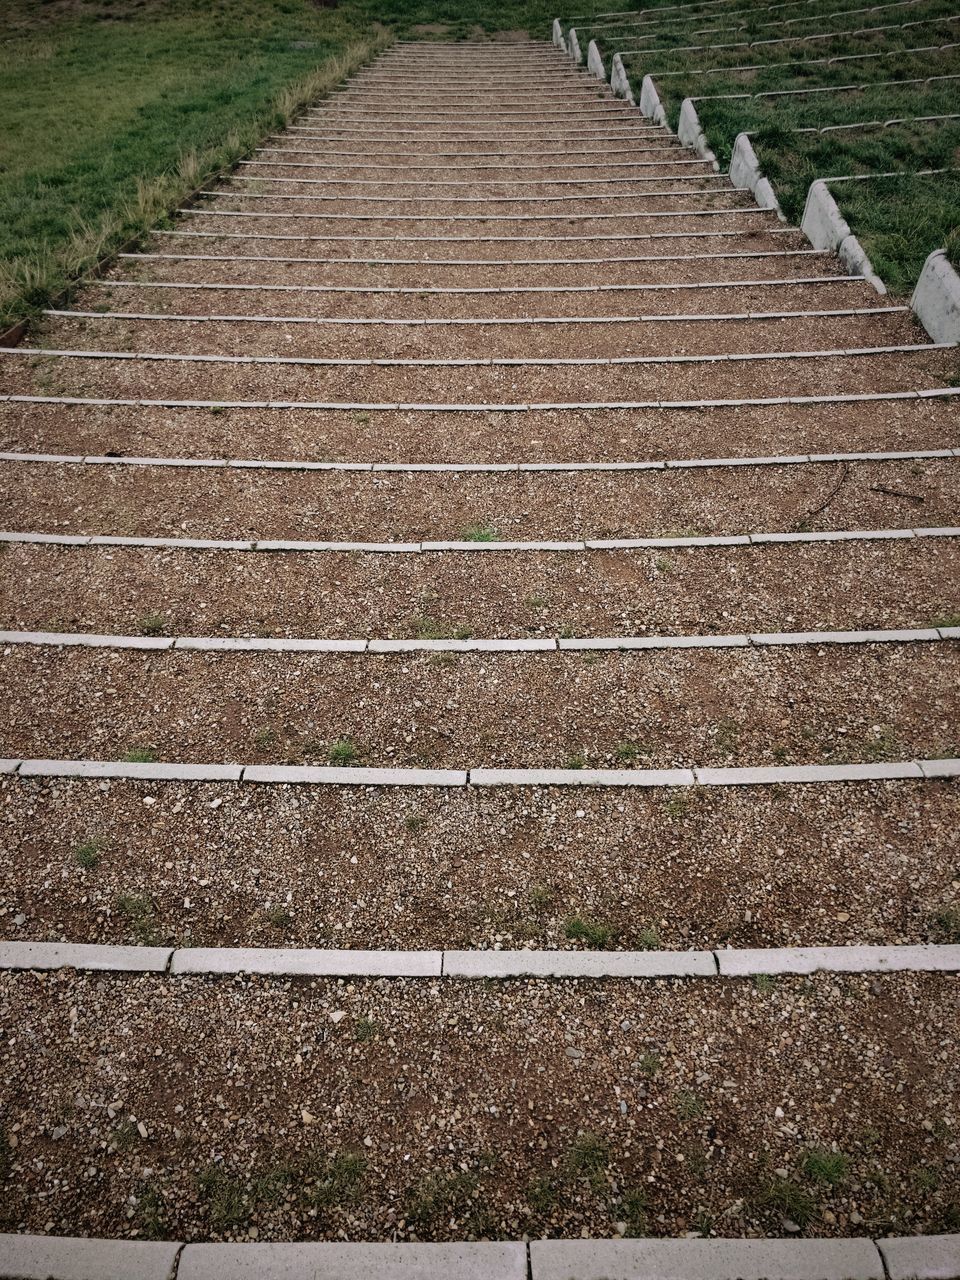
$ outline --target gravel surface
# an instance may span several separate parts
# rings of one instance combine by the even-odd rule
[[[58,631],[137,632],[145,620],[159,614],[166,634],[444,637],[468,631],[475,636],[693,634],[928,626],[960,614],[958,543],[953,538],[904,541],[567,553],[470,552],[413,554],[197,552],[143,548],[88,548],[11,545],[1,554],[0,608],[5,628]]]
[[[834,463],[660,472],[423,473],[285,472],[226,469],[30,464],[8,468],[0,496],[16,513],[19,528],[33,531],[151,536],[244,537],[355,541],[456,540],[478,532],[502,540],[701,536],[773,531],[843,530],[948,526],[955,517],[960,458],[872,463]]]
[[[785,978],[768,989],[742,981],[506,983],[133,978],[63,973],[2,975],[0,1009],[7,1032],[0,1047],[10,1188],[1,1209],[4,1229],[200,1239],[297,1238],[398,1239],[715,1231],[723,1235],[879,1235],[950,1229],[956,1225],[958,982],[939,975]]]
[[[818,452],[960,448],[960,419],[955,398],[866,402],[655,410],[470,411],[455,414],[425,411],[202,410],[149,407],[0,404],[0,438],[7,449],[73,454],[291,459],[382,462],[464,462],[621,461],[734,456],[745,457]]]
[[[3,756],[122,759],[130,751],[148,749],[155,759],[252,763],[334,763],[413,767],[671,767],[855,762],[960,755],[956,733],[960,706],[960,644],[939,642],[825,647],[540,653],[396,654],[203,653],[7,646],[0,656],[0,678],[6,709],[0,752]],[[337,744],[349,746],[350,759],[337,758]]]
[[[2,842],[11,855],[0,870],[0,932],[11,939],[85,942],[419,949],[525,947],[698,948],[950,942],[950,910],[960,907],[960,863],[954,841],[960,813],[960,788],[945,782],[646,791],[530,788],[499,790],[279,787],[103,781],[4,779],[0,785]],[[587,939],[570,936],[577,918],[596,927]]]

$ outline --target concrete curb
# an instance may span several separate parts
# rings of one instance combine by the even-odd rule
[[[18,645],[142,650],[152,652],[165,651],[387,654],[426,653],[537,653],[565,651],[616,651],[842,645],[954,641],[960,638],[960,628],[935,628],[775,633],[642,636],[467,639],[462,640],[277,638],[229,637],[150,637],[85,633],[0,631],[0,645]]]
[[[788,222],[772,185],[763,173],[749,137],[744,131],[736,137],[731,157],[729,173],[730,179],[736,188],[750,190],[760,207],[773,210],[782,222]]]
[[[607,76],[602,57],[595,41],[591,40],[588,45],[587,60],[587,70],[597,79],[606,82]]]
[[[662,104],[654,82],[651,76],[645,75],[642,80],[640,99],[639,104],[641,113],[650,118],[658,125],[668,127],[666,111]]]
[[[576,65],[582,64],[584,59],[581,51],[578,36],[575,28],[570,28],[567,33],[567,54]]]
[[[911,299],[911,307],[929,335],[937,341],[960,342],[960,277],[943,250],[935,250],[926,259]]]
[[[318,462],[306,460],[170,457],[140,457],[132,455],[73,455],[0,451],[0,463],[29,464],[196,468],[337,472],[483,474],[555,472],[564,473],[619,471],[624,472],[723,468],[753,466],[793,466],[815,463],[905,461],[960,457],[960,448],[931,450],[908,450],[815,454],[673,459],[654,461],[481,463],[398,463]]]
[[[533,1240],[530,1247],[533,1280],[726,1280],[885,1280],[877,1247],[867,1239],[831,1240],[651,1240]]]
[[[530,1242],[427,1244],[336,1243],[272,1244],[191,1244],[11,1234],[0,1236],[0,1280],[291,1280],[308,1276],[313,1280],[338,1280],[362,1274],[372,1280],[526,1280],[654,1280],[883,1280],[882,1254],[891,1280],[952,1280],[960,1274],[960,1235],[924,1236],[887,1239],[745,1239],[537,1240]]]
[[[558,18],[553,20],[552,33],[552,41],[554,45],[564,53],[568,53],[567,44],[563,34],[560,20]]]
[[[97,535],[66,535],[0,530],[0,544],[47,545],[83,548],[114,547],[136,547],[199,551],[222,550],[250,553],[358,553],[404,555],[439,553],[579,553],[592,550],[666,549],[874,541],[878,540],[948,538],[960,536],[960,527],[951,527],[831,531],[804,533],[760,533],[696,537],[600,539],[561,541],[534,540],[521,542],[469,541],[406,543],[316,542],[288,540],[259,540],[251,541],[158,537],[136,537]]]
[[[682,144],[694,150],[697,155],[711,164],[715,171],[720,172],[720,165],[703,131],[693,99],[685,98],[681,104],[678,123],[677,136]]]
[[[262,785],[397,787],[652,787],[810,785],[879,781],[947,779],[960,776],[960,758],[913,759],[896,762],[823,765],[712,767],[661,769],[631,769],[471,768],[456,770],[429,770],[412,768],[334,767],[176,763],[133,764],[100,760],[24,759],[11,758],[0,761],[0,774],[29,778],[108,779],[157,782],[225,782]]]
[[[230,976],[244,973],[280,977],[505,980],[520,978],[588,979],[741,978],[778,974],[909,972],[960,973],[960,945],[798,947],[757,949],[604,951],[578,950],[348,950],[297,948],[159,948],[86,944],[0,941],[0,970],[16,971],[65,969],[135,973],[165,973],[170,976]]]
[[[618,52],[613,57],[611,61],[610,86],[615,96],[625,99],[630,105],[635,105],[635,99],[629,77],[623,64],[621,56]]]
[[[863,276],[881,296],[887,293],[886,287],[874,271],[867,255],[840,212],[838,205],[824,180],[816,180],[809,189],[801,222],[801,229],[816,248],[835,252],[849,272]]]

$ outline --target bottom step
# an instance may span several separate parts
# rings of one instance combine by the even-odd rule
[[[960,1274],[960,1235],[930,1237],[828,1240],[752,1239],[588,1240],[539,1240],[531,1242],[479,1242],[444,1244],[291,1244],[191,1245],[33,1236],[0,1236],[0,1280],[243,1280],[343,1280],[362,1275],[371,1280],[555,1280],[886,1280],[950,1280]]]
[[[420,1241],[661,1235],[872,1237],[955,1230],[960,1018],[960,982],[949,974],[885,973],[698,979],[515,979],[496,982],[413,979],[139,975],[61,970],[0,973],[3,1162],[0,1218],[6,1231],[187,1241]]]

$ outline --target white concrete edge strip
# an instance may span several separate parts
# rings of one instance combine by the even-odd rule
[[[625,232],[564,236],[515,235],[447,236],[362,235],[348,236],[333,234],[307,234],[239,232],[226,230],[204,231],[191,228],[185,230],[157,228],[151,234],[156,237],[168,237],[185,239],[260,240],[303,243],[318,242],[328,243],[447,244],[501,244],[510,243],[555,244],[657,241],[666,239],[675,240],[731,239],[741,237],[742,230],[721,229],[648,232]],[[796,228],[775,225],[763,228],[764,236],[796,235]],[[203,209],[196,211],[205,216],[222,216]]]
[[[657,218],[685,219],[703,217],[728,217],[737,216],[748,219],[758,215],[766,215],[766,210],[736,205],[727,207],[668,210],[625,210],[608,214],[599,213],[571,214],[564,212],[543,215],[529,214],[509,214],[393,215],[317,212],[301,212],[232,210],[198,207],[183,207],[175,211],[179,216],[225,218],[267,219],[276,222],[295,220],[357,222],[408,222],[423,223],[482,222],[534,222],[621,221],[629,219],[646,220]],[[118,282],[110,280],[111,285]]]
[[[815,973],[960,972],[960,946],[947,944],[869,945],[712,950],[583,951],[579,950],[342,950],[315,948],[151,947],[0,940],[0,970],[50,970],[61,969],[190,975],[232,975],[250,973],[278,976],[481,979],[548,978],[574,979],[741,978],[762,975],[806,975]]]
[[[953,449],[852,452],[754,457],[700,458],[650,461],[542,462],[505,463],[405,463],[174,457],[144,457],[121,455],[73,455],[40,453],[0,452],[0,462],[16,464],[82,465],[255,470],[361,472],[409,474],[434,473],[438,474],[626,472],[754,467],[763,466],[797,466],[857,462],[909,461],[927,459],[947,459],[960,457],[959,447]]]
[[[192,291],[207,290],[222,292],[264,292],[409,295],[420,297],[427,295],[486,295],[657,292],[672,292],[686,290],[739,289],[748,288],[760,289],[817,285],[841,285],[862,282],[857,274],[839,275],[834,274],[763,279],[743,279],[696,282],[640,283],[617,283],[584,285],[450,286],[376,286],[288,285],[264,283],[241,283],[109,280],[109,288],[157,289]]]
[[[847,270],[863,277],[882,295],[887,294],[886,286],[874,270],[869,258],[859,241],[852,233],[849,225],[843,217],[831,192],[823,180],[816,180],[809,188],[801,221],[801,229],[815,248],[836,253]]]
[[[0,403],[67,405],[81,407],[185,408],[209,410],[244,409],[326,411],[385,411],[473,413],[549,411],[692,410],[732,407],[798,406],[948,399],[960,396],[960,387],[935,387],[930,389],[873,393],[844,393],[832,395],[761,397],[734,399],[694,399],[679,401],[592,401],[489,403],[326,401],[254,401],[116,398],[112,397],[45,396],[0,393]]]
[[[231,765],[216,763],[146,763],[85,759],[8,759],[0,760],[0,773],[26,778],[104,778],[154,782],[221,782],[279,785],[374,787],[640,787],[645,788],[718,786],[821,785],[848,782],[960,778],[960,758],[923,759],[881,763],[645,769],[604,769],[502,768],[437,769],[279,765]]]
[[[826,252],[810,248],[787,250],[753,250],[677,255],[606,256],[599,258],[483,259],[413,259],[370,257],[356,258],[320,257],[292,257],[281,255],[142,253],[121,253],[116,256],[122,260],[182,262],[187,261],[248,262],[288,264],[388,266],[483,267],[564,266],[568,265],[601,266],[620,264],[728,260],[747,260],[777,258],[822,257]],[[894,312],[908,310],[905,305],[885,308]],[[43,314],[71,314],[47,309]],[[110,313],[92,312],[86,314],[97,316]]]
[[[133,547],[252,552],[413,554],[426,553],[493,552],[530,553],[548,552],[579,553],[590,550],[666,549],[853,542],[901,539],[960,538],[960,525],[928,528],[834,530],[802,533],[778,532],[686,537],[647,537],[612,539],[499,541],[452,540],[448,541],[394,542],[307,541],[278,539],[221,539],[54,534],[28,531],[0,531],[0,543],[81,547]]]
[[[918,343],[851,348],[723,353],[700,355],[635,355],[608,357],[438,357],[432,358],[372,357],[362,358],[336,357],[227,355],[91,349],[83,350],[27,347],[0,347],[0,357],[156,363],[195,363],[249,366],[266,365],[318,367],[408,368],[595,367],[742,363],[856,358],[898,354],[923,354],[956,348],[957,342]]]
[[[911,306],[927,333],[936,341],[960,341],[960,277],[943,250],[934,250],[926,259],[911,300]]]
[[[771,320],[855,317],[904,313],[907,306],[879,306],[864,308],[840,308],[813,310],[738,312],[717,312],[588,316],[471,317],[443,318],[304,316],[284,316],[249,314],[200,314],[122,311],[89,312],[47,310],[43,314],[65,318],[116,319],[198,324],[209,323],[232,323],[384,326],[389,327],[417,327],[543,325],[583,325],[753,322]]]
[[[389,654],[394,653],[466,653],[588,651],[624,651],[801,646],[925,643],[960,640],[960,627],[917,628],[738,634],[590,637],[576,638],[562,637],[470,639],[286,638],[199,636],[168,637],[68,632],[0,631],[0,646],[13,645],[166,651]]]

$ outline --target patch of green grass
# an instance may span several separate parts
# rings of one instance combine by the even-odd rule
[[[634,742],[625,740],[618,743],[614,751],[614,754],[617,760],[625,764],[633,764],[638,759],[647,754],[643,746]]]
[[[480,523],[467,526],[461,531],[461,537],[464,541],[485,543],[498,541],[500,536],[498,530],[493,526],[487,523]]]
[[[120,759],[122,763],[153,763],[157,761],[157,753],[155,749],[150,747],[135,747],[127,751]]]
[[[165,1203],[162,1194],[156,1186],[148,1184],[139,1195],[136,1207],[136,1217],[140,1230],[140,1237],[149,1240],[161,1240],[166,1236],[168,1217]]]
[[[682,1119],[688,1121],[704,1116],[706,1109],[706,1105],[703,1099],[695,1091],[688,1089],[683,1089],[678,1091],[674,1098],[674,1106],[678,1116]]]
[[[563,926],[564,935],[569,940],[585,942],[589,947],[596,949],[606,949],[616,938],[616,931],[602,922],[575,915],[565,919]]]
[[[549,1215],[559,1204],[562,1193],[562,1186],[559,1180],[553,1176],[546,1176],[537,1179],[528,1185],[526,1192],[526,1199],[534,1213],[538,1215]]]
[[[939,615],[932,621],[930,625],[935,628],[947,628],[960,627],[960,611],[954,612],[948,611]]]
[[[138,625],[140,634],[151,637],[157,637],[162,635],[166,626],[166,620],[161,613],[150,613],[141,618]]]
[[[528,896],[529,902],[534,911],[541,913],[545,912],[551,908],[555,900],[555,892],[550,886],[542,885],[535,885],[530,890]]]
[[[812,1181],[835,1187],[841,1184],[845,1179],[849,1169],[850,1162],[848,1157],[842,1153],[826,1149],[817,1148],[809,1151],[803,1159],[802,1168],[805,1175]]]
[[[658,929],[654,926],[647,926],[638,931],[633,942],[637,950],[657,950],[660,946],[660,937]]]
[[[771,995],[776,988],[776,979],[774,975],[768,974],[757,974],[754,979],[754,984],[756,991],[762,995]]]
[[[75,863],[83,869],[93,869],[98,865],[102,849],[102,841],[98,838],[91,838],[79,845],[74,852]]]
[[[570,770],[581,770],[585,768],[587,763],[585,755],[580,751],[568,757],[564,763],[563,768]]]
[[[654,1078],[660,1071],[662,1065],[660,1056],[656,1053],[651,1051],[646,1051],[639,1059],[637,1063],[638,1068],[643,1074],[649,1078]]]
[[[930,920],[931,928],[938,942],[953,945],[960,945],[960,904],[953,902],[936,909]]]
[[[367,1161],[361,1153],[346,1151],[313,1160],[308,1170],[309,1180],[306,1196],[308,1203],[315,1208],[328,1210],[354,1203],[360,1197],[367,1170]]]
[[[142,945],[151,945],[156,942],[157,934],[155,925],[156,909],[150,897],[144,894],[124,893],[116,898],[116,908],[119,914],[125,918],[133,934]]]
[[[346,767],[355,764],[359,758],[358,747],[349,739],[341,739],[331,743],[328,749],[328,757],[331,765]]]
[[[365,1042],[375,1038],[379,1030],[378,1024],[371,1020],[365,1017],[359,1017],[354,1024],[354,1039],[361,1042]]]
[[[217,1232],[228,1231],[245,1223],[250,1215],[244,1191],[244,1180],[241,1176],[230,1173],[220,1165],[211,1164],[198,1175],[197,1184],[201,1202],[205,1206],[210,1228]]]
[[[676,820],[683,818],[689,812],[690,799],[684,790],[673,790],[664,801],[664,808],[669,817]]]
[[[588,1181],[596,1188],[604,1183],[610,1158],[609,1146],[605,1140],[592,1131],[585,1131],[578,1135],[566,1154],[564,1162],[565,1169],[571,1177]]]
[[[478,1183],[477,1174],[460,1170],[450,1173],[434,1173],[421,1178],[411,1190],[406,1201],[405,1216],[425,1230],[438,1225],[442,1222],[445,1227],[451,1219],[458,1219],[462,1221],[470,1215]]]
[[[767,1183],[761,1188],[756,1197],[757,1206],[762,1210],[773,1210],[796,1223],[802,1230],[816,1215],[816,1202],[808,1190],[796,1182],[788,1178],[776,1178]]]
[[[629,1238],[639,1238],[647,1235],[649,1228],[649,1206],[647,1198],[642,1189],[636,1188],[625,1191],[620,1209],[622,1216],[622,1221],[626,1223],[626,1230],[625,1235]]]

